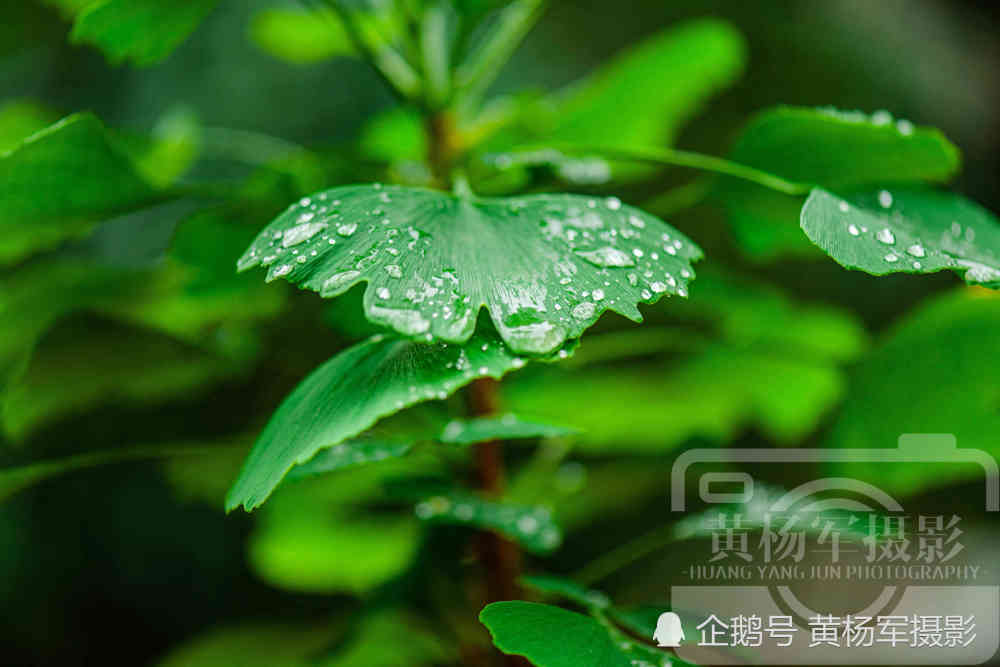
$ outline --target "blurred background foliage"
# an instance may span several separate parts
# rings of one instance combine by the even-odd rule
[[[420,122],[362,62],[334,17],[275,0],[192,2],[166,26],[139,17],[121,33],[149,35],[138,42],[111,38],[84,0],[27,0],[4,7],[0,33],[0,446],[0,639],[6,665],[91,665],[124,656],[130,665],[289,665],[326,655],[331,665],[449,664],[457,646],[486,646],[463,583],[471,578],[458,527],[423,527],[387,479],[440,476],[453,462],[422,454],[290,483],[256,514],[222,514],[223,498],[251,444],[280,399],[319,362],[377,329],[360,317],[360,290],[329,302],[235,271],[235,260],[258,231],[293,200],[327,186],[371,180],[419,183],[428,180]],[[688,208],[677,195],[704,187],[688,173],[543,156],[496,171],[484,160],[480,191],[561,189],[610,194],[664,216],[706,250],[690,300],[671,299],[646,309],[642,328],[608,314],[567,363],[527,368],[502,384],[503,408],[572,428],[574,433],[514,447],[510,501],[548,504],[565,531],[566,547],[534,562],[548,570],[570,572],[648,528],[649,509],[664,506],[671,458],[682,445],[791,446],[892,446],[900,431],[955,432],[961,445],[994,451],[1000,411],[997,293],[961,286],[951,275],[873,277],[843,270],[779,223],[789,208],[780,195],[722,196]],[[484,152],[554,140],[617,145],[671,145],[754,162],[750,139],[733,147],[752,113],[777,104],[882,110],[940,129],[964,150],[958,187],[990,210],[1000,210],[1000,30],[990,2],[828,0],[821,3],[638,0],[630,3],[554,2],[494,85],[481,124],[464,128]],[[405,28],[379,12],[363,15],[362,30],[389,35]],[[401,416],[438,430],[443,412],[433,405]],[[948,479],[898,479],[898,492],[917,494]],[[748,225],[732,202],[778,222]],[[634,597],[636,581],[615,579],[610,592]],[[482,0],[462,9],[486,15],[498,4]],[[795,180],[795,164],[764,165]]]

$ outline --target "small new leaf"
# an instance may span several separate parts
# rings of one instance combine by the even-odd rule
[[[949,269],[960,273],[966,282],[1000,289],[1000,222],[992,214],[971,201],[952,193],[916,189],[890,188],[856,194],[845,199],[821,189],[814,189],[802,209],[800,223],[808,238],[844,267],[878,275],[901,272],[914,273],[931,273]]]
[[[480,309],[485,306],[502,338],[516,353],[548,354],[570,339],[578,338],[608,308],[639,322],[638,302],[652,303],[665,294],[687,295],[687,282],[694,276],[691,264],[702,256],[700,249],[684,236],[660,220],[613,198],[600,199],[559,193],[499,199],[460,197],[432,190],[374,185],[339,187],[308,197],[290,207],[261,233],[238,263],[241,271],[259,265],[269,267],[268,280],[281,277],[330,297],[341,294],[360,282],[368,282],[363,304],[367,318],[409,336],[462,344],[472,336]]]

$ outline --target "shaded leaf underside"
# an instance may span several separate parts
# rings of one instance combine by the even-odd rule
[[[693,276],[691,265],[702,253],[691,241],[660,220],[613,198],[600,199],[571,195],[537,195],[505,199],[466,199],[431,190],[375,185],[336,188],[299,201],[261,232],[239,263],[242,270],[261,264],[269,268],[268,279],[281,277],[326,296],[337,296],[360,282],[368,282],[363,301],[366,317],[406,335],[460,343],[472,336],[480,309],[485,306],[502,338],[516,353],[543,354],[578,336],[608,308],[639,322],[638,302],[653,302],[664,294],[687,295],[687,283]]]

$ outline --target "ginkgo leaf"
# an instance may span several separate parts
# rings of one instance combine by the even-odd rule
[[[672,656],[635,642],[614,628],[609,622],[553,606],[523,601],[504,601],[487,605],[480,614],[480,621],[489,629],[495,646],[506,654],[523,656],[537,667],[579,667],[583,666],[618,667],[661,667],[672,664],[685,664]]]
[[[502,533],[530,551],[544,554],[555,550],[562,542],[562,533],[548,509],[540,506],[528,506],[505,502],[488,500],[466,492],[452,491],[445,494],[434,496],[419,503],[414,510],[418,518],[425,521],[473,526],[479,528],[487,528]]]
[[[363,304],[368,318],[408,336],[462,343],[472,336],[480,309],[485,306],[502,338],[516,353],[543,354],[580,335],[608,308],[639,322],[638,302],[655,302],[663,294],[687,295],[687,282],[694,276],[691,264],[703,254],[689,239],[658,219],[612,197],[604,199],[558,194],[499,199],[468,198],[422,189],[373,185],[335,188],[301,200],[272,222],[257,238],[238,263],[241,271],[260,264],[269,267],[268,280],[281,277],[326,296],[340,295],[361,281],[368,282]]]
[[[843,198],[821,189],[814,189],[801,210],[801,227],[810,239],[842,266],[877,275],[900,272],[915,273],[930,273],[948,269],[959,272],[967,283],[1000,289],[1000,223],[995,216],[973,202],[953,193],[909,188],[890,188],[856,194]]]
[[[17,260],[33,252],[49,248],[69,238],[81,236],[92,229],[93,224],[116,214],[149,205],[161,197],[142,177],[123,149],[96,117],[90,114],[75,114],[30,136],[11,151],[0,156],[0,265]]]
[[[504,440],[557,437],[575,433],[574,429],[555,425],[524,420],[513,414],[506,414],[501,416],[474,418],[476,419],[456,419],[449,422],[441,432],[440,441],[448,444],[465,445],[492,440]]]
[[[77,16],[71,35],[73,41],[92,44],[100,48],[111,62],[117,64],[128,60],[139,66],[149,66],[164,60],[207,16],[220,0],[104,0],[91,3]]]
[[[765,110],[750,121],[731,152],[730,159],[795,183],[842,192],[882,183],[942,183],[952,179],[960,165],[960,152],[938,129],[917,125],[881,110],[872,114],[842,111],[831,108],[782,107]],[[816,254],[815,248],[807,242],[796,225],[805,190],[798,196],[780,193],[735,179],[726,179],[720,183],[718,194],[726,208],[741,246],[750,255],[758,259],[769,259],[781,254]]]
[[[250,511],[265,500],[293,466],[307,462],[321,450],[334,446],[364,431],[381,418],[423,401],[443,398],[479,377],[500,377],[510,370],[523,366],[525,362],[493,336],[478,334],[463,345],[437,344],[429,345],[391,337],[375,336],[340,353],[318,368],[297,386],[276,411],[254,447],[227,498],[227,511],[242,505]],[[557,356],[567,357],[570,350],[562,349]]]

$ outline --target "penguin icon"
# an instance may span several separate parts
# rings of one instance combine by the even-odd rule
[[[659,647],[678,647],[685,636],[681,624],[679,616],[673,612],[665,612],[658,617],[656,628],[653,638]]]

